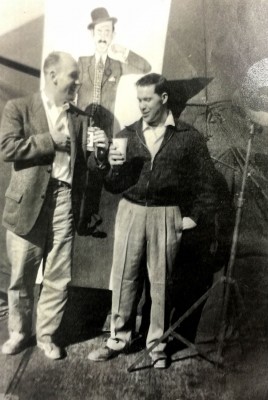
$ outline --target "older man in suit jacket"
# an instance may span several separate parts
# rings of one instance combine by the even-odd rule
[[[108,135],[112,137],[114,120],[114,110],[117,88],[122,75],[136,73],[146,73],[150,71],[151,66],[145,59],[131,51],[119,45],[115,44],[111,45],[114,35],[114,25],[118,20],[110,16],[105,8],[97,8],[91,12],[92,22],[88,25],[88,29],[92,32],[92,36],[94,41],[96,50],[94,55],[79,58],[79,66],[81,73],[81,86],[78,95],[78,106],[89,114],[92,118],[93,123],[105,130]],[[114,59],[108,56],[108,50],[110,47],[118,59]]]
[[[67,299],[67,286],[71,278],[72,249],[75,227],[78,227],[81,201],[84,191],[84,184],[88,169],[95,175],[102,175],[105,165],[97,159],[94,152],[87,151],[87,137],[88,117],[70,103],[75,97],[79,83],[79,72],[78,65],[71,55],[61,52],[53,52],[44,61],[45,88],[40,92],[27,97],[9,101],[4,110],[1,127],[1,150],[4,160],[13,163],[11,178],[6,194],[6,202],[2,221],[7,230],[7,250],[11,265],[11,281],[8,294],[9,298],[9,329],[10,337],[1,349],[4,354],[14,354],[20,352],[28,343],[31,336],[34,285],[38,268],[42,259],[44,267],[43,285],[37,307],[37,315],[36,328],[37,344],[50,359],[62,358],[63,350],[55,342],[55,334],[60,324]],[[108,141],[104,132],[96,129],[94,137],[97,146],[106,148]]]

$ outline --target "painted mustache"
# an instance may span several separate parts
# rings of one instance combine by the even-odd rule
[[[101,40],[101,38],[98,42],[98,43],[102,43],[107,44],[107,41],[105,40]]]

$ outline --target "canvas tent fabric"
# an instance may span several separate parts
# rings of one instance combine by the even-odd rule
[[[233,95],[239,86],[248,68],[267,54],[267,27],[264,23],[264,16],[268,14],[268,5],[263,1],[257,3],[252,0],[241,0],[217,2],[210,0],[191,0],[179,1],[171,1],[163,63],[163,74],[172,82],[174,112],[186,122],[195,126],[206,138],[211,155],[215,158],[216,167],[225,178],[233,194],[235,202],[239,188],[248,129],[244,119],[235,108],[233,104]],[[254,171],[255,182],[250,179],[247,189],[239,249],[239,257],[245,257],[249,252],[267,257],[267,220],[266,216],[267,200],[263,194],[266,190],[267,170],[267,155],[268,151],[266,130],[254,138],[251,167]],[[98,228],[107,234],[107,238],[77,237],[72,285],[100,288],[108,288],[113,247],[113,229],[116,210],[119,197],[103,192],[100,212],[104,223]],[[43,16],[0,37],[0,55],[14,60],[38,69],[41,65],[43,32]],[[32,92],[39,88],[39,79],[0,65],[0,104],[1,110],[8,99]],[[1,162],[1,191],[0,212],[3,208],[4,194],[9,174],[9,166]],[[0,244],[2,251],[0,263],[2,269],[9,270],[5,250],[5,229],[0,228]],[[230,163],[231,167],[225,166]]]

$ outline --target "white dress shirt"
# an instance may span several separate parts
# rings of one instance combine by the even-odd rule
[[[57,127],[61,127],[59,131],[66,135],[70,136],[68,124],[67,112],[66,111],[70,105],[68,104],[58,107],[49,100],[44,91],[41,91],[41,95],[47,118],[48,121],[49,131],[53,139],[54,133]],[[71,168],[71,160],[70,156],[67,152],[61,151],[56,151],[56,152],[52,167],[52,172],[51,176],[56,179],[67,182],[71,185],[72,181]]]
[[[105,65],[107,57],[107,53],[101,54],[97,52],[95,54],[95,66],[96,68],[99,62],[101,58],[103,65]]]
[[[150,152],[152,157],[152,162],[160,147],[164,138],[167,126],[170,125],[175,126],[175,124],[173,116],[171,111],[169,111],[168,115],[164,123],[155,127],[148,125],[148,123],[147,122],[143,120],[143,132],[145,139],[146,144]]]

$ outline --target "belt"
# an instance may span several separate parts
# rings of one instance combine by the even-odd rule
[[[56,188],[60,188],[63,187],[71,189],[71,185],[67,182],[53,178],[50,178],[49,185],[50,185]]]

